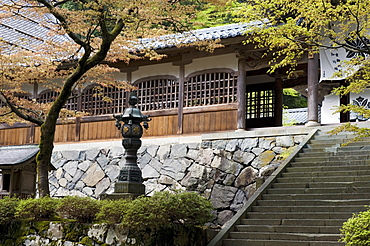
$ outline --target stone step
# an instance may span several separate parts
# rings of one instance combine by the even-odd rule
[[[275,225],[271,225],[263,224],[264,225],[256,224],[257,225],[253,224],[249,225],[236,225],[235,230],[237,232],[267,232],[276,233],[274,232],[281,233],[313,233],[336,234],[340,232],[340,226],[302,226],[296,227],[298,226]]]
[[[337,149],[338,154],[340,152],[357,151],[369,151],[370,149],[370,142],[366,142],[365,145],[350,145],[341,147]]]
[[[339,149],[343,149],[350,148],[348,149],[355,148],[360,148],[360,149],[364,147],[368,148],[370,148],[365,146],[370,146],[370,142],[369,140],[350,143],[348,143],[348,140],[344,140],[338,141],[339,140],[334,141],[326,140],[311,140],[305,147],[305,149],[315,149],[317,150],[322,149],[322,150],[335,148]]]
[[[296,161],[300,159],[296,159],[294,162],[290,163],[290,167],[301,167],[320,166],[331,166],[346,167],[354,165],[366,165],[364,164],[370,165],[370,161],[369,159],[355,160],[349,160],[343,161],[345,160],[333,161],[326,160],[324,161],[306,161],[300,160],[302,161]]]
[[[223,246],[344,246],[345,244],[340,242],[334,241],[300,241],[278,240],[260,240],[254,239],[256,240],[250,239],[224,239],[223,242]]]
[[[307,147],[312,147],[316,148],[323,147],[336,146],[338,147],[345,146],[343,145],[349,142],[343,139],[336,139],[332,140],[326,139],[312,139],[307,143]]]
[[[311,151],[303,152],[302,152],[297,155],[299,158],[306,157],[317,157],[319,155],[321,157],[326,157],[333,156],[336,154],[333,152],[325,152],[310,150]]]
[[[321,177],[326,176],[324,177],[343,176],[347,176],[345,175],[354,176],[366,176],[366,175],[370,177],[370,168],[365,169],[367,170],[345,170],[341,169],[340,171],[322,171],[302,172],[297,172],[290,170],[290,172],[285,172],[280,176],[284,178],[286,177],[288,178],[291,177]]]
[[[300,173],[315,172],[321,172],[334,171],[343,170],[343,167],[339,165],[333,165],[329,166],[323,165],[319,165],[321,166],[301,166],[287,167],[285,170],[286,173],[291,173],[296,172]],[[351,165],[351,170],[370,170],[370,164],[359,164],[357,165]]]
[[[366,193],[341,193],[343,194],[335,193],[328,193],[326,194],[266,194],[262,195],[262,199],[265,200],[335,200],[356,199],[363,199],[365,198],[370,199],[370,194]]]
[[[275,181],[275,182],[250,209],[229,234],[228,239],[223,240],[223,246],[344,246],[343,242],[338,242],[341,236],[340,229],[345,221],[355,213],[367,210],[365,205],[370,204],[370,137],[363,142],[356,142],[344,146],[353,135],[346,133],[330,136],[322,132],[313,138],[293,160],[285,170]]]
[[[363,181],[367,181],[369,180],[369,176],[364,175],[366,176],[344,176],[324,177],[281,177],[277,178],[277,182],[282,183],[286,182],[287,183],[300,183],[319,182],[335,182],[339,180],[340,180],[344,182],[352,182]]]
[[[314,136],[314,139],[319,139],[317,140],[326,139],[344,139],[342,138],[348,139],[352,139],[356,136],[352,133],[346,132],[341,132],[337,134],[332,135],[326,132],[320,131],[316,132],[318,133]]]
[[[258,206],[272,206],[270,207],[277,206],[330,206],[345,206],[360,205],[364,206],[370,204],[370,198],[366,199],[362,198],[360,199],[351,199],[339,200],[337,199],[333,200],[327,199],[305,200],[287,200],[283,199],[277,200],[279,199],[271,200],[258,200],[257,203]],[[283,197],[278,197],[281,198]]]
[[[338,206],[329,205],[327,206],[253,206],[252,208],[252,212],[268,212],[272,211],[277,212],[317,212],[315,211],[324,212],[346,212],[355,213],[366,210],[366,207],[362,205],[350,205],[344,206],[336,205]]]
[[[370,195],[370,187],[355,187],[351,186],[353,187],[336,187],[316,188],[278,188],[270,189],[267,194],[336,194],[341,194],[346,193],[344,194],[361,193],[369,193]]]
[[[310,218],[310,220],[315,219],[319,220],[322,219],[341,219],[346,220],[351,217],[352,213],[353,212],[321,212],[317,211],[313,212],[277,212],[273,211],[275,212],[251,212],[247,213],[247,219],[299,219],[304,220],[308,218]]]
[[[321,233],[317,234],[313,233],[287,233],[255,232],[251,233],[237,232],[231,232],[230,234],[230,238],[233,239],[248,239],[271,240],[283,240],[306,241],[337,241],[339,240],[341,236],[338,232],[338,234],[327,234]]]
[[[326,152],[315,150],[311,150],[306,152],[302,152],[298,154],[298,157],[315,157],[319,156],[323,157],[340,156],[338,157],[347,156],[368,156],[369,154],[369,150],[347,150],[337,149],[334,151],[324,151]]]
[[[361,181],[357,182],[308,182],[296,183],[298,182],[293,183],[289,183],[285,182],[281,183],[274,183],[271,188],[313,188],[332,187],[336,187],[341,188],[345,187],[349,188],[354,187],[370,187],[370,181]]]
[[[346,155],[340,156],[323,156],[319,155],[315,157],[302,157],[294,158],[294,162],[317,162],[332,161],[332,162],[336,161],[351,160],[351,161],[356,160],[366,160],[370,159],[370,152],[366,155],[361,155],[349,156],[351,155],[345,156]]]
[[[274,219],[242,219],[241,218],[240,225],[270,225],[297,226],[334,226],[341,227],[342,225],[347,219],[332,219],[328,220],[318,219],[281,219],[278,218]]]

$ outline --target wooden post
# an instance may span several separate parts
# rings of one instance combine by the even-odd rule
[[[80,141],[81,137],[81,117],[76,117],[75,122],[75,141]],[[77,109],[78,111],[82,111],[82,91],[80,87],[78,90],[77,105]]]
[[[238,64],[238,75],[239,73],[237,84],[237,100],[238,104],[237,115],[237,131],[241,131],[246,129],[246,61],[244,57],[239,57]]]
[[[34,142],[35,144],[35,124],[32,123],[29,129],[29,143],[33,144]]]
[[[183,115],[184,97],[184,91],[185,73],[185,65],[183,64],[182,63],[179,67],[179,92],[178,113],[178,125],[177,134],[182,134],[183,132]]]
[[[283,120],[282,121],[283,117],[283,87],[282,80],[281,78],[277,78],[275,81],[275,126],[282,126]]]
[[[185,65],[189,64],[193,61],[191,60],[182,60],[184,61],[174,62],[173,65],[175,66],[179,66],[179,88],[178,95],[179,93],[178,104],[178,119],[177,134],[182,134],[183,132],[183,118],[184,98],[184,93],[185,73]]]
[[[81,137],[81,117],[76,117],[75,122],[75,140],[76,142],[80,141]]]
[[[308,98],[308,121],[305,125],[309,127],[312,126],[317,126],[321,124],[318,121],[318,95],[319,71],[319,67],[318,54],[308,54],[308,59],[307,76]]]

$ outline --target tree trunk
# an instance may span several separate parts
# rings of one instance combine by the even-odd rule
[[[48,175],[49,168],[50,168],[52,152],[54,147],[53,143],[55,132],[55,124],[51,124],[50,121],[46,121],[41,127],[41,131],[39,148],[40,148],[39,152],[36,158],[37,165],[38,185],[38,192],[40,197],[48,196],[50,195]]]
[[[49,168],[50,168],[52,152],[54,147],[53,143],[54,139],[56,126],[60,111],[64,106],[72,92],[73,87],[86,72],[102,62],[105,58],[110,48],[111,43],[122,30],[124,25],[123,20],[120,20],[116,25],[112,31],[112,33],[107,33],[103,38],[100,50],[90,58],[91,53],[91,49],[86,49],[84,54],[79,61],[74,71],[64,82],[61,92],[52,105],[46,117],[45,121],[41,126],[40,144],[39,145],[40,150],[36,158],[38,178],[38,191],[40,197],[48,196],[50,195],[48,175]]]
[[[40,129],[41,133],[40,137],[39,152],[36,158],[37,165],[38,185],[38,192],[40,197],[49,196],[50,194],[48,175],[49,170],[51,162],[51,158],[54,146],[53,144],[55,133],[56,126],[59,114],[64,105],[68,99],[71,93],[73,85],[80,79],[83,73],[78,67],[72,75],[68,77],[59,96],[57,97],[49,111],[44,123],[42,124]]]

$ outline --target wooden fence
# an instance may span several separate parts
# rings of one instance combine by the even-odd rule
[[[143,112],[144,115],[150,114],[152,119],[149,123],[149,129],[144,131],[144,137],[155,136],[166,136],[179,134],[179,125],[183,134],[202,133],[230,130],[236,130],[237,112],[236,104],[228,104],[226,105],[217,105],[206,107],[196,107],[184,109],[182,117],[180,118],[176,109],[149,112]],[[115,126],[115,120],[112,115],[104,115],[102,116],[89,116],[71,119],[67,122],[59,123],[56,128],[55,142],[72,142],[85,141],[104,140],[121,139],[120,133]],[[4,125],[0,125],[0,146],[16,145],[38,144],[40,136],[40,128],[33,125],[19,123],[12,126]]]

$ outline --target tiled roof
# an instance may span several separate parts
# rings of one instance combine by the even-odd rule
[[[27,145],[23,146],[14,146],[0,147],[0,167],[3,165],[13,165],[20,164],[36,156],[36,155],[39,150],[38,146],[36,145]]]
[[[19,44],[21,39],[22,41],[20,46],[27,49],[30,49],[32,45],[36,45],[46,39],[52,38],[53,41],[60,42],[65,41],[69,38],[61,35],[52,37],[48,36],[49,29],[40,25],[39,24],[40,20],[45,20],[51,25],[57,21],[50,15],[44,15],[39,17],[40,19],[35,19],[35,17],[31,17],[25,13],[17,13],[14,18],[2,19],[0,21],[0,38],[4,41],[13,44]],[[154,49],[162,49],[174,47],[177,45],[188,44],[198,41],[224,39],[242,36],[248,26],[254,26],[259,24],[262,22],[252,22],[248,23],[232,24],[214,27],[195,30],[187,32],[160,36],[157,38],[144,38],[140,40],[137,49],[147,48]],[[1,4],[10,0],[0,0]]]
[[[5,42],[25,49],[32,50],[32,46],[43,44],[42,43],[47,40],[51,40],[54,42],[60,42],[67,41],[68,37],[65,35],[55,35],[53,36],[49,35],[50,28],[40,25],[40,22],[50,23],[52,26],[56,21],[51,14],[46,14],[38,16],[37,18],[19,10],[17,13],[12,15],[12,17],[2,18],[0,20],[0,39]],[[1,4],[2,3],[10,2],[7,0],[0,0]],[[4,14],[4,11],[0,11],[0,14]]]
[[[247,24],[246,23],[232,24],[214,27],[195,30],[187,32],[168,35],[161,36],[157,38],[144,38],[140,40],[139,48],[143,48],[162,49],[174,47],[181,44],[189,44],[193,42],[199,41],[210,40],[224,39],[231,38],[243,35],[249,26],[259,25],[262,22],[252,22]]]

